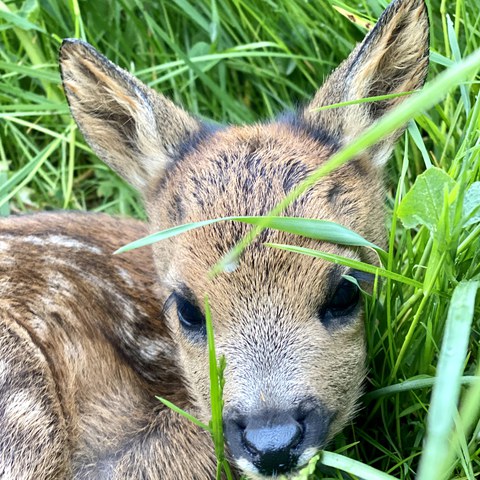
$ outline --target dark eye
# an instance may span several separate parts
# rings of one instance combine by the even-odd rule
[[[327,303],[322,316],[325,323],[336,318],[342,317],[347,315],[354,311],[360,299],[360,292],[357,285],[346,279],[342,279],[337,288],[334,294]]]
[[[182,327],[187,331],[193,333],[198,333],[204,335],[206,334],[206,329],[205,318],[199,307],[180,294],[176,293],[174,295],[177,308],[178,319]]]

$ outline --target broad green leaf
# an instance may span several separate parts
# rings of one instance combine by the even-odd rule
[[[197,57],[203,55],[208,56],[210,48],[209,44],[205,42],[196,42],[192,47],[189,52],[190,57]]]
[[[369,247],[381,252],[381,248],[366,240],[361,236],[353,231],[345,227],[330,221],[314,219],[306,219],[294,217],[278,217],[274,216],[270,217],[254,216],[232,216],[185,224],[161,231],[142,238],[118,249],[115,253],[122,253],[126,251],[141,247],[176,236],[194,229],[225,221],[235,221],[278,230],[315,239],[344,245]]]
[[[467,191],[464,198],[463,210],[464,226],[468,226],[480,222],[480,181],[478,181],[473,183]]]
[[[441,215],[444,201],[444,193],[445,185],[450,190],[455,186],[456,182],[447,174],[443,170],[433,167],[418,176],[412,188],[405,196],[401,202],[398,209],[397,214],[402,221],[406,228],[413,228],[419,225],[425,225],[431,232],[435,231]]]
[[[427,425],[426,440],[424,450],[419,467],[418,480],[443,480],[448,473],[450,465],[444,463],[448,457],[450,446],[450,438],[453,431],[454,424],[460,392],[461,378],[464,367],[469,341],[477,291],[479,285],[479,281],[465,281],[458,284],[453,293],[448,313],[437,369],[436,381],[432,393]]]
[[[314,456],[309,460],[308,464],[304,467],[295,475],[294,480],[309,480],[313,477],[311,477],[315,472],[318,461],[319,463],[320,457],[320,453],[318,453],[318,454]],[[281,476],[281,480],[284,480],[285,476]]]
[[[20,15],[32,23],[35,24],[41,23],[42,19],[41,20],[42,14],[42,8],[38,0],[25,0],[22,5],[20,10],[18,12]]]

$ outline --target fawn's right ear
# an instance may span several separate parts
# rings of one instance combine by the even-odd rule
[[[137,79],[111,62],[87,43],[77,39],[65,39],[62,44],[60,52],[60,63],[64,89],[74,118],[85,138],[97,155],[140,191],[144,191],[151,180],[161,177],[183,144],[200,129],[200,123],[170,101],[143,84]]]

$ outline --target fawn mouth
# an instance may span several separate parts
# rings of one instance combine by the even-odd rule
[[[296,471],[305,465],[326,443],[329,436],[330,425],[334,415],[322,405],[318,404],[312,407],[310,401],[307,408],[300,406],[289,411],[265,410],[256,415],[245,416],[232,413],[227,413],[224,417],[226,442],[231,455],[239,468],[251,478],[265,479],[274,478],[280,475],[291,476]]]

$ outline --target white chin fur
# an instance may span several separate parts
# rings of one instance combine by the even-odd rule
[[[264,476],[259,473],[257,468],[249,461],[245,458],[241,458],[235,461],[239,469],[251,480],[257,480],[282,479],[286,480],[294,477],[296,473],[288,475],[283,475],[272,477],[268,477]],[[318,450],[314,448],[307,448],[302,454],[299,458],[298,463],[298,467],[300,468],[306,465],[313,456],[317,454]]]
[[[235,462],[240,470],[252,480],[263,480],[266,478],[259,474],[258,469],[250,462],[246,459],[245,458],[241,458],[235,461]]]
[[[302,454],[299,458],[298,463],[299,468],[303,467],[304,466],[308,463],[310,459],[318,453],[318,449],[311,447],[313,448],[307,448]]]

